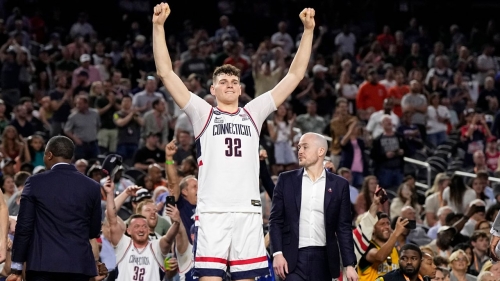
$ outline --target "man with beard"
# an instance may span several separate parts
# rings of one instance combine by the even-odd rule
[[[398,268],[399,264],[399,257],[395,245],[399,236],[406,230],[405,226],[408,224],[408,220],[403,218],[399,218],[394,231],[391,230],[391,224],[388,215],[384,213],[378,212],[377,214],[378,220],[374,227],[373,236],[369,246],[367,250],[360,260],[358,266],[358,271],[359,281],[371,281],[378,277]]]
[[[419,280],[424,281],[423,277],[419,273],[420,268],[422,261],[422,253],[420,249],[416,245],[412,244],[405,244],[401,249],[399,263],[399,269],[394,270],[388,273],[383,276],[378,277],[375,281],[415,281]]]

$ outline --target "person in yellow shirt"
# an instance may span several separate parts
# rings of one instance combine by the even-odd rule
[[[408,219],[399,218],[396,224],[394,231],[392,231],[390,221],[388,215],[379,211],[377,214],[378,220],[374,227],[373,236],[367,250],[360,260],[357,268],[359,279],[359,281],[372,281],[388,272],[399,268],[399,256],[395,246],[398,237],[405,231],[405,227],[408,223]]]
[[[419,272],[423,258],[422,253],[420,249],[417,245],[413,244],[405,244],[401,249],[400,253],[399,268],[387,273],[383,276],[380,276],[374,280],[377,281],[423,281],[430,280],[430,276],[425,276],[425,279]]]

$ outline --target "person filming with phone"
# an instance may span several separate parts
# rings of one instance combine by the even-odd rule
[[[395,246],[398,240],[398,237],[407,231],[407,225],[409,224],[409,220],[404,218],[398,218],[394,231],[391,228],[391,223],[388,215],[378,211],[377,216],[378,220],[374,227],[373,235],[367,250],[362,256],[358,264],[357,271],[358,271],[359,281],[374,281],[378,276],[382,276],[388,272],[399,268],[399,257],[398,252]]]

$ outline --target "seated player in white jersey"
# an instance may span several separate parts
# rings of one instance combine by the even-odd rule
[[[314,27],[314,10],[310,8],[304,9],[299,16],[304,26],[304,30],[301,41],[288,73],[274,88],[251,101],[243,108],[238,107],[238,100],[241,93],[240,70],[231,65],[224,65],[215,69],[210,93],[216,97],[218,107],[213,107],[199,97],[188,90],[183,82],[172,69],[172,64],[165,40],[164,22],[170,13],[170,7],[165,2],[154,7],[153,22],[153,50],[158,75],[176,103],[187,115],[191,121],[196,139],[198,167],[199,165],[196,224],[198,227],[196,237],[194,275],[202,281],[220,280],[224,277],[228,263],[232,280],[253,280],[257,277],[270,274],[264,244],[259,187],[259,135],[262,124],[266,119],[292,92],[303,78],[308,67],[312,46]]]
[[[108,179],[103,187],[107,195],[106,210],[106,217],[108,221],[110,230],[110,242],[114,246],[116,258],[118,275],[116,280],[121,281],[139,280],[144,281],[157,281],[162,280],[166,272],[168,278],[174,277],[177,272],[177,261],[173,259],[168,260],[168,271],[164,268],[165,263],[165,259],[171,248],[174,240],[179,230],[180,220],[179,212],[175,206],[168,206],[165,213],[170,217],[172,224],[170,228],[166,234],[158,240],[150,241],[148,236],[149,232],[149,228],[147,218],[138,214],[131,216],[126,232],[131,236],[126,236],[122,226],[117,215],[117,210],[114,201],[114,184]]]

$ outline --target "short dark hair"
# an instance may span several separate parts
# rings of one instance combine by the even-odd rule
[[[31,176],[31,174],[25,171],[20,171],[14,175],[14,180],[15,184],[17,187],[24,186],[25,182],[26,182],[27,178]]]
[[[130,216],[129,221],[129,226],[130,224],[131,223],[133,219],[143,219],[147,220],[148,219],[144,216],[139,214],[134,214]]]
[[[380,212],[380,211],[376,213],[377,219],[380,220],[384,218],[390,219],[389,218],[389,217],[386,213],[382,212]]]
[[[400,256],[402,252],[406,250],[412,250],[418,253],[419,253],[421,259],[422,257],[422,252],[418,246],[414,244],[410,243],[403,245],[400,250]]]
[[[155,99],[152,103],[152,107],[155,108],[158,104],[159,106],[159,104],[161,101],[161,99]]]
[[[22,105],[27,102],[32,102],[33,100],[31,98],[27,97],[23,97],[19,100],[19,104]]]
[[[458,251],[459,250],[463,250],[464,252],[468,249],[472,250],[472,245],[467,242],[462,242],[464,243],[460,243],[454,246],[452,252]]]
[[[60,157],[67,160],[73,159],[75,146],[72,140],[67,137],[63,136],[56,136],[54,137],[53,137],[49,140],[47,145],[46,150],[50,152],[56,157]]]
[[[223,74],[229,75],[233,75],[238,77],[239,79],[241,73],[239,69],[232,65],[226,64],[223,65],[218,67],[214,70],[213,75],[213,81],[216,81],[216,77]]]
[[[470,236],[470,240],[471,242],[475,242],[480,238],[488,238],[487,234],[485,232],[481,231],[474,231],[471,237]]]

